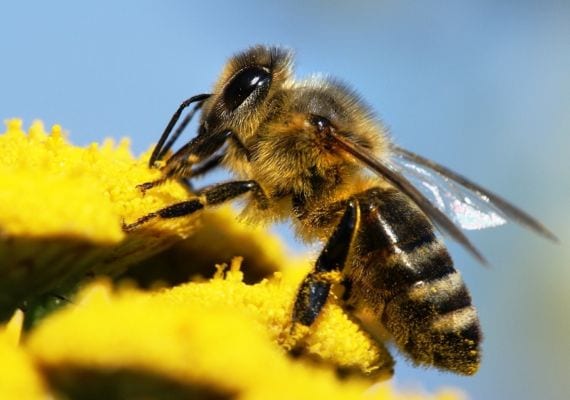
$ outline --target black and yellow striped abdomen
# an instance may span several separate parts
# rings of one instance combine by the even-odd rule
[[[354,304],[369,307],[380,313],[381,322],[393,338],[397,346],[417,364],[431,365],[458,373],[470,375],[476,372],[480,361],[479,347],[481,335],[477,313],[471,302],[471,298],[445,247],[434,234],[433,226],[421,211],[403,194],[393,189],[374,188],[358,196],[360,215],[353,253],[346,274],[351,289],[348,301]]]

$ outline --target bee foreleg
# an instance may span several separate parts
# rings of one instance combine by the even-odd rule
[[[356,201],[350,200],[347,204],[346,209],[340,221],[333,232],[324,248],[316,261],[314,270],[307,275],[303,281],[298,291],[294,306],[293,317],[293,323],[299,323],[306,326],[310,326],[318,316],[325,304],[332,284],[340,282],[340,274],[346,261],[351,245],[353,236],[357,223],[357,208]]]
[[[201,164],[191,170],[191,175],[179,179],[179,183],[191,194],[195,193],[194,187],[191,181],[191,178],[201,176],[218,167],[219,167],[226,153],[215,155],[205,161]]]
[[[181,179],[190,178],[196,174],[192,167],[199,162],[206,160],[205,166],[208,164],[208,159],[221,148],[226,141],[228,137],[232,135],[231,130],[214,134],[206,133],[200,134],[185,145],[170,157],[162,169],[163,176],[159,179],[154,181],[144,183],[136,186],[143,192],[153,187],[158,186],[170,179]],[[215,156],[212,160],[216,160]]]
[[[257,182],[249,180],[250,181],[236,181],[219,184],[205,188],[201,190],[198,197],[190,200],[177,203],[148,214],[140,218],[133,223],[123,225],[124,231],[130,231],[143,224],[153,219],[158,218],[164,219],[180,217],[189,215],[208,206],[219,204],[234,199],[239,196],[251,191],[262,205],[268,201],[263,191]]]
[[[195,168],[192,169],[190,177],[184,177],[187,178],[191,178],[203,175],[216,168],[220,166],[221,163],[225,156],[225,153],[221,153],[213,156],[202,163]]]

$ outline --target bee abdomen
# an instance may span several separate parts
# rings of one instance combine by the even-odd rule
[[[480,361],[479,345],[481,340],[481,333],[477,313],[472,304],[470,295],[459,273],[453,267],[446,250],[440,242],[436,241],[430,246],[433,253],[431,257],[427,253],[422,256],[431,261],[446,259],[450,261],[447,265],[430,265],[424,259],[423,270],[417,271],[419,279],[406,288],[399,291],[391,298],[387,299],[382,317],[384,325],[392,334],[397,345],[410,356],[413,361],[419,364],[426,364],[466,375],[472,375],[477,371]],[[406,264],[405,254],[401,263]],[[410,266],[401,264],[400,268],[405,268]],[[448,257],[442,257],[443,251]],[[399,268],[392,264],[392,268]]]
[[[429,365],[467,375],[475,373],[480,362],[480,350],[481,333],[476,311],[472,304],[471,297],[460,275],[453,266],[453,262],[442,242],[435,236],[432,225],[424,214],[399,193],[393,190],[372,189],[360,198],[362,227],[359,239],[359,261],[355,261],[352,275],[365,283],[370,282],[380,295],[379,303],[383,304],[381,320],[384,326],[391,334],[397,346],[417,364]],[[374,305],[377,301],[365,292],[358,295]]]

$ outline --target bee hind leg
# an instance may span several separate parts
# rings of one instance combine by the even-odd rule
[[[293,317],[293,325],[300,324],[306,326],[311,326],[320,313],[327,300],[332,284],[340,282],[340,274],[346,261],[351,246],[353,234],[357,225],[357,205],[355,200],[349,200],[343,215],[341,219],[318,258],[312,271],[304,279],[298,291],[294,306]]]
[[[250,180],[246,181],[235,181],[223,183],[207,187],[201,190],[198,197],[185,201],[173,204],[156,211],[143,216],[131,224],[123,224],[123,230],[128,232],[154,219],[162,219],[175,218],[189,215],[206,207],[215,205],[232,200],[241,195],[250,192],[258,198],[259,203],[262,207],[267,204],[267,199],[259,184],[255,181]]]

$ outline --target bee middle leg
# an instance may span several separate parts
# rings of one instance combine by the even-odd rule
[[[156,211],[143,216],[131,224],[123,224],[123,231],[131,231],[144,224],[154,219],[162,219],[175,218],[189,215],[206,207],[215,205],[232,200],[241,195],[250,192],[255,196],[258,201],[261,208],[267,207],[267,197],[257,182],[252,180],[246,181],[235,181],[223,183],[207,187],[200,191],[198,197],[185,201],[173,204]]]
[[[332,284],[339,282],[339,277],[338,273],[343,270],[351,245],[353,235],[357,225],[357,204],[355,200],[349,200],[342,217],[319,256],[312,271],[304,279],[298,291],[294,306],[293,317],[293,325],[300,323],[305,326],[311,326],[320,313],[327,300]]]

